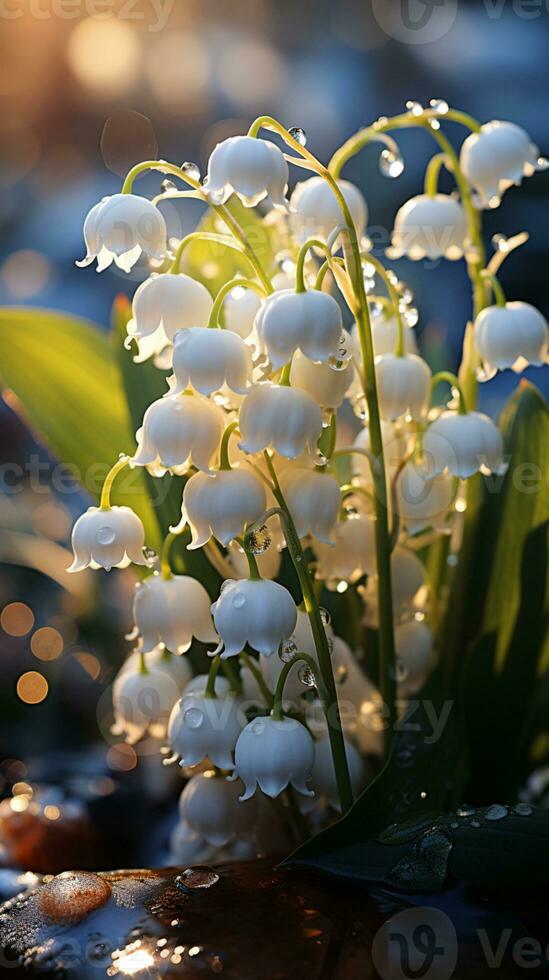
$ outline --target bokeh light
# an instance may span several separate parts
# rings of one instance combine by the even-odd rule
[[[29,606],[21,602],[14,602],[5,606],[0,616],[0,623],[3,629],[8,635],[16,637],[26,635],[32,628],[34,624],[34,615]]]
[[[27,299],[40,292],[46,286],[51,275],[51,265],[47,258],[39,252],[28,249],[23,249],[15,252],[6,259],[1,268],[0,273],[4,286],[14,298],[21,300]]]
[[[32,653],[39,659],[45,661],[49,661],[57,659],[62,653],[64,644],[61,634],[55,629],[51,627],[42,627],[37,630],[31,638],[30,644]]]
[[[111,770],[122,772],[131,770],[135,768],[137,764],[137,756],[134,748],[126,743],[119,743],[110,747],[107,752],[106,760],[108,765]]]
[[[173,32],[157,41],[148,53],[146,71],[151,89],[162,109],[174,114],[195,114],[204,110],[212,68],[206,47],[193,35],[182,32]]]
[[[72,32],[68,41],[66,55],[69,66],[74,76],[80,84],[98,98],[109,99],[119,97],[132,90],[139,73],[141,61],[141,43],[135,30],[122,20],[87,18],[79,23]]]
[[[27,704],[38,704],[45,700],[49,689],[48,684],[44,676],[40,673],[36,671],[27,671],[18,678],[16,690],[20,700]]]
[[[101,672],[101,664],[98,658],[90,653],[81,651],[74,653],[74,657],[92,680],[97,680]]]

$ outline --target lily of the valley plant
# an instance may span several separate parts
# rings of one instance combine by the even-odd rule
[[[177,860],[248,856],[280,845],[286,820],[303,834],[349,808],[375,770],[372,758],[389,752],[398,699],[419,689],[442,650],[437,650],[433,597],[445,598],[439,582],[427,579],[420,554],[446,536],[452,543],[450,566],[458,560],[460,522],[467,502],[467,481],[478,472],[501,472],[504,465],[502,438],[494,420],[476,410],[477,383],[508,367],[516,371],[546,361],[548,328],[542,314],[525,302],[507,302],[497,275],[504,259],[527,236],[499,240],[488,259],[481,232],[482,208],[496,207],[506,189],[546,165],[524,130],[498,120],[483,125],[437,99],[426,109],[413,102],[400,116],[382,119],[350,138],[325,166],[306,147],[305,134],[264,116],[214,149],[203,181],[196,167],[152,160],[133,167],[119,192],[94,206],[85,220],[86,266],[96,260],[98,272],[113,263],[128,273],[143,252],[154,270],[136,291],[126,339],[136,358],[171,370],[166,393],[145,411],[133,456],[118,459],[107,478],[99,505],[80,516],[73,530],[74,571],[150,563],[140,520],[130,508],[111,506],[109,490],[122,467],[145,467],[154,478],[169,473],[185,477],[180,523],[169,530],[159,564],[137,586],[134,607],[136,649],[118,675],[113,690],[117,731],[135,742],[148,733],[165,739],[190,778],[183,791],[171,850]],[[396,216],[389,258],[465,261],[472,288],[473,308],[458,376],[446,371],[434,375],[420,353],[413,330],[419,318],[410,289],[373,253],[365,228],[376,205],[340,175],[346,162],[370,142],[381,144],[381,172],[395,178],[404,168],[397,144],[388,132],[418,126],[432,138],[435,152],[426,169],[423,192],[402,205]],[[202,239],[240,253],[250,272],[225,282],[215,295],[184,271],[187,245]],[[355,620],[377,630],[379,690],[365,676],[360,653],[334,634],[328,615],[318,599],[328,589],[332,608],[354,611]],[[161,203],[179,197],[200,199],[213,210],[216,232],[197,230],[176,243],[168,241]],[[213,604],[202,582],[172,572],[169,552],[175,537],[186,531],[189,550],[201,549],[225,581]],[[234,216],[234,198],[260,214],[262,222],[285,244],[277,266],[267,264]],[[152,169],[170,178],[153,202],[137,194],[137,177]],[[211,661],[209,672],[192,678],[186,654],[195,640],[207,645]],[[300,592],[297,598],[277,579],[284,549],[293,563]],[[462,125],[466,136],[459,154],[442,132],[444,119]],[[442,167],[456,186],[451,195],[438,190]],[[451,572],[442,561],[437,574]]]

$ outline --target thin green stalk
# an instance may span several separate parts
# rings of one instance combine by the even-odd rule
[[[242,246],[228,237],[211,233],[199,232],[192,232],[185,236],[179,243],[169,270],[172,273],[176,274],[180,272],[180,265],[184,250],[194,241],[203,241],[214,242],[222,246],[238,252],[241,254],[245,254]]]
[[[204,695],[205,698],[216,698],[215,685],[216,678],[222,663],[220,655],[216,655],[213,659],[211,663]]]
[[[400,297],[382,262],[370,253],[364,253],[365,260],[373,265],[383,282],[388,292],[397,327],[397,334],[394,355],[401,358],[405,355],[404,328],[400,306]]]
[[[457,376],[451,372],[447,371],[439,371],[431,378],[431,393],[440,382],[447,382],[450,386],[458,391],[459,397],[459,414],[463,415],[467,414],[467,404],[465,394],[462,386]]]
[[[271,710],[273,706],[273,695],[267,685],[260,669],[250,655],[244,651],[240,654],[240,658],[244,665],[252,674],[256,682],[268,709]]]
[[[425,172],[424,185],[424,191],[427,196],[434,197],[438,192],[438,182],[440,171],[443,166],[447,166],[447,159],[445,153],[441,153],[433,156],[429,162]]]
[[[213,305],[208,325],[210,327],[220,327],[219,319],[223,304],[227,296],[234,288],[239,287],[249,289],[255,292],[262,298],[266,295],[265,288],[253,280],[237,277],[225,283],[218,292]]]
[[[129,461],[129,457],[124,455],[123,454],[111,468],[108,473],[103,484],[100,500],[100,509],[104,511],[109,510],[111,506],[110,501],[110,496],[113,483],[115,478],[121,470],[125,468]]]
[[[493,295],[498,307],[505,307],[506,303],[506,296],[499,280],[495,274],[487,270],[483,270],[481,274],[483,279],[485,279],[490,284]]]
[[[219,466],[220,470],[227,471],[232,469],[229,456],[229,442],[232,435],[238,428],[238,420],[232,420],[226,427],[223,433],[220,446],[220,462]]]
[[[172,544],[179,535],[180,532],[176,533],[171,530],[164,539],[161,552],[161,558],[160,565],[161,575],[164,580],[172,578],[172,572],[170,560],[170,555]]]
[[[298,653],[290,660],[284,663],[278,678],[274,694],[273,703],[271,714],[274,720],[282,720],[285,715],[282,704],[283,700],[284,687],[288,676],[292,668],[299,662],[305,662],[309,667],[312,672],[315,679],[315,685],[322,701],[321,686],[319,682],[319,672],[318,665],[311,656],[304,653]]]
[[[331,252],[326,242],[316,238],[310,238],[301,246],[298,255],[296,265],[296,292],[301,293],[305,292],[306,288],[304,280],[304,266],[308,253],[312,248],[316,248],[324,252],[327,256],[327,261],[329,264],[331,257]]]

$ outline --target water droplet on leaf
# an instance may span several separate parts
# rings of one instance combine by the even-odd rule
[[[195,891],[209,889],[220,881],[220,875],[214,871],[208,868],[197,867],[186,869],[183,873],[176,876],[175,881],[176,886],[181,890],[188,893]]]
[[[485,819],[491,821],[497,821],[504,818],[508,815],[508,809],[505,805],[495,804],[487,808],[484,814]]]
[[[306,133],[302,128],[298,127],[293,127],[288,130],[290,136],[292,136],[301,146],[305,146],[307,142],[307,137]]]

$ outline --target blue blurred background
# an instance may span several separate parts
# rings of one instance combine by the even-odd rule
[[[121,176],[134,162],[157,154],[177,162],[195,160],[204,172],[210,150],[220,138],[245,131],[256,114],[268,113],[307,132],[309,148],[324,161],[354,131],[379,117],[401,112],[407,100],[441,98],[484,121],[495,118],[517,121],[546,154],[549,149],[549,115],[547,111],[549,19],[545,0],[323,0],[298,4],[284,0],[61,0],[10,0],[0,10],[0,224],[0,304],[44,306],[81,314],[106,329],[115,294],[132,289],[147,274],[144,264],[127,279],[118,272],[75,269],[75,260],[83,255],[82,224],[87,210],[103,196],[119,189]],[[127,624],[134,581],[130,572],[112,573],[107,582],[70,583],[64,573],[73,511],[86,505],[73,496],[62,501],[46,489],[40,494],[0,495],[0,643],[3,725],[0,734],[0,790],[24,778],[38,778],[28,759],[38,749],[71,748],[96,736],[96,702],[126,651],[121,638]],[[529,300],[547,313],[549,170],[506,192],[501,208],[485,214],[486,237],[529,230],[530,241],[505,262],[501,277],[508,298]],[[463,263],[439,262],[433,270],[403,259],[394,266],[414,290],[420,313],[420,347],[433,364],[456,368],[464,326],[470,314],[470,292]],[[435,146],[427,134],[409,131],[397,135],[407,167],[396,181],[381,176],[374,146],[353,160],[344,173],[365,191],[372,225],[390,230],[397,208],[422,188],[424,167]],[[0,407],[0,462],[46,458],[17,415],[4,402]],[[122,774],[136,767],[135,751],[104,745],[89,770]],[[495,414],[518,379],[510,371],[481,386],[480,404]],[[166,210],[173,234],[192,230],[201,208],[181,201]],[[10,558],[10,541],[20,533],[33,537],[34,558],[28,563]],[[152,174],[137,185],[145,193],[156,193],[161,177]],[[547,391],[546,369],[529,369],[526,375]],[[449,137],[459,142],[465,134],[460,127],[444,124]]]

